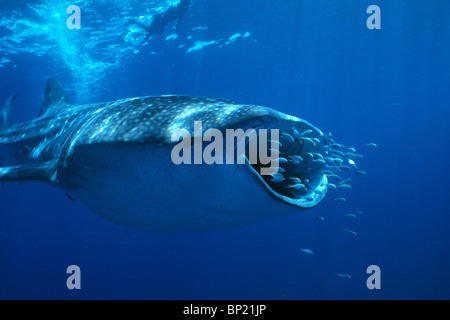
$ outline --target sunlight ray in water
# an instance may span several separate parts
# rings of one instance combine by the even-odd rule
[[[198,32],[206,27],[187,27],[181,37],[178,31],[164,33],[165,23],[169,24],[167,29],[176,27],[179,22],[171,18],[160,25],[158,21],[165,14],[169,7],[178,5],[180,1],[104,1],[80,0],[71,2],[80,8],[80,28],[69,29],[67,24],[71,16],[71,12],[67,12],[67,3],[55,0],[48,0],[37,3],[25,3],[26,10],[21,12],[12,10],[0,18],[0,50],[3,54],[0,58],[0,68],[6,67],[11,63],[13,55],[28,54],[46,59],[44,63],[50,63],[68,72],[72,78],[70,90],[78,101],[88,101],[95,97],[108,84],[111,74],[119,69],[137,54],[143,51],[150,55],[158,54],[157,50],[148,46],[149,40],[160,35],[174,47],[188,54],[210,47],[220,48],[226,45],[231,45],[251,36],[252,32],[244,30],[236,33],[219,35],[214,38]]]
[[[142,22],[147,22],[155,12],[163,10],[174,1],[157,1],[153,0],[136,2],[136,1],[72,1],[75,5],[79,6],[83,15],[90,18],[82,19],[82,27],[78,30],[67,28],[66,21],[70,15],[66,12],[68,4],[54,0],[48,0],[37,4],[28,3],[26,12],[11,11],[0,18],[0,49],[4,56],[0,58],[0,67],[7,65],[11,60],[11,55],[20,54],[29,54],[37,56],[50,56],[56,64],[68,69],[74,80],[73,84],[77,87],[76,94],[80,96],[95,93],[94,83],[101,84],[106,72],[120,67],[123,60],[128,54],[136,53],[135,46],[141,43],[143,36],[137,37],[142,30],[129,30],[124,42],[120,39],[123,35],[122,30],[117,29],[127,20],[141,18]],[[105,12],[104,6],[108,2],[110,11]]]

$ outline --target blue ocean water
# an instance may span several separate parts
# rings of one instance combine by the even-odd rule
[[[450,299],[450,280],[448,180],[450,101],[450,3],[443,1],[360,0],[346,1],[193,0],[178,29],[169,24],[162,35],[154,35],[143,45],[144,31],[137,27],[119,28],[130,19],[137,19],[148,25],[152,16],[167,9],[171,1],[43,1],[0,1],[0,100],[5,101],[12,93],[21,93],[11,115],[15,123],[35,118],[42,104],[45,84],[49,77],[56,77],[76,103],[100,102],[135,96],[178,94],[209,96],[269,107],[307,120],[345,145],[354,147],[365,157],[357,163],[368,174],[352,178],[350,190],[330,191],[321,204],[310,210],[228,231],[187,234],[162,234],[132,230],[108,222],[51,186],[36,183],[10,184],[0,192],[0,299]],[[69,290],[66,286],[68,265],[78,265],[81,270],[81,290]],[[66,9],[71,3],[81,8],[81,29],[68,29]],[[369,290],[366,285],[369,265],[380,266],[381,289]],[[371,4],[381,8],[381,29],[368,29],[366,22],[370,15],[366,11]],[[345,216],[355,210],[363,211],[354,218]],[[337,196],[346,196],[345,204],[334,201]],[[300,252],[300,248],[309,248],[315,255]],[[365,144],[372,142],[379,146],[373,149]]]

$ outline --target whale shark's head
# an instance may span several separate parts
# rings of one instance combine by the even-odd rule
[[[199,133],[199,128],[195,129],[195,121],[202,121],[201,131],[203,135],[211,129],[217,129],[223,133],[230,129],[245,131],[244,139],[246,144],[245,151],[245,163],[250,171],[257,176],[259,180],[273,196],[289,204],[304,208],[310,208],[318,204],[325,196],[327,189],[327,177],[324,171],[326,167],[325,157],[327,141],[327,137],[318,129],[302,119],[279,112],[269,108],[252,105],[240,105],[225,101],[219,103],[212,101],[204,100],[208,103],[200,103],[194,106],[190,105],[170,121],[165,133],[165,139],[168,140],[170,135],[176,130],[182,128],[194,135]],[[265,154],[272,159],[276,158],[276,169],[269,174],[264,169],[272,168],[274,162],[262,162],[260,148],[267,149]],[[253,154],[258,153],[259,155],[252,158],[252,143],[256,139],[258,148],[253,150]],[[253,129],[255,136],[248,135],[249,129]],[[261,146],[261,141],[267,142]],[[274,131],[278,133],[273,137]]]

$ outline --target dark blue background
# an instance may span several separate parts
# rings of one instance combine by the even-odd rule
[[[165,36],[156,36],[135,55],[123,57],[120,67],[106,71],[96,84],[96,95],[77,97],[78,102],[97,102],[133,96],[171,94],[206,95],[266,106],[306,119],[325,132],[331,131],[338,142],[354,147],[366,156],[358,164],[368,175],[352,179],[353,189],[345,192],[347,203],[336,203],[333,191],[315,209],[230,231],[179,235],[154,234],[127,229],[105,221],[77,202],[73,203],[61,192],[49,186],[34,183],[10,184],[6,192],[0,191],[0,298],[76,299],[81,298],[206,299],[450,299],[449,177],[450,61],[450,3],[446,1],[334,1],[192,0],[192,5],[181,24],[177,39],[166,42]],[[46,78],[55,75],[74,96],[77,90],[77,77],[54,60],[59,58],[57,53],[39,57],[32,54],[8,55],[12,62],[0,69],[0,100],[5,101],[11,93],[20,92],[21,96],[14,109],[13,119],[20,121],[36,116],[41,105]],[[192,40],[210,41],[249,31],[251,36],[222,47],[212,45],[191,53],[178,47],[196,26],[209,26]],[[81,267],[82,290],[71,291],[66,288],[66,268],[73,263]],[[366,28],[367,7],[373,3],[381,7],[381,31]],[[366,268],[373,264],[381,267],[381,290],[368,290]],[[354,220],[343,217],[355,208],[365,213]],[[309,248],[316,253],[312,256],[299,252],[299,248]],[[351,279],[337,277],[336,273],[351,273]],[[377,149],[366,148],[366,142],[377,142]],[[342,229],[356,230],[358,237],[345,233]],[[10,4],[2,9],[5,14],[11,11]],[[316,221],[317,216],[325,216],[325,222]],[[89,25],[89,17],[83,17],[85,25]],[[123,38],[117,37],[117,44],[123,44]]]

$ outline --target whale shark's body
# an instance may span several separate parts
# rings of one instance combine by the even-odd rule
[[[0,154],[4,162],[0,166],[0,182],[19,181],[43,181],[54,185],[108,220],[131,228],[159,232],[197,232],[229,229],[246,225],[268,218],[296,213],[303,208],[310,208],[318,204],[325,196],[327,183],[323,162],[308,157],[326,150],[326,138],[321,131],[301,119],[278,112],[269,108],[251,105],[243,105],[220,99],[183,96],[166,96],[133,98],[104,103],[77,106],[72,104],[56,80],[48,79],[44,103],[38,118],[6,128],[6,123],[14,96],[6,103],[0,116]],[[172,132],[181,128],[193,132],[194,121],[202,121],[203,129],[215,128],[223,131],[234,128],[278,129],[280,133],[280,158],[288,161],[281,164],[283,181],[259,174],[258,165],[249,164],[188,164],[175,165],[171,159],[171,152],[176,142],[171,140]],[[300,181],[306,186],[300,188],[295,184]]]

